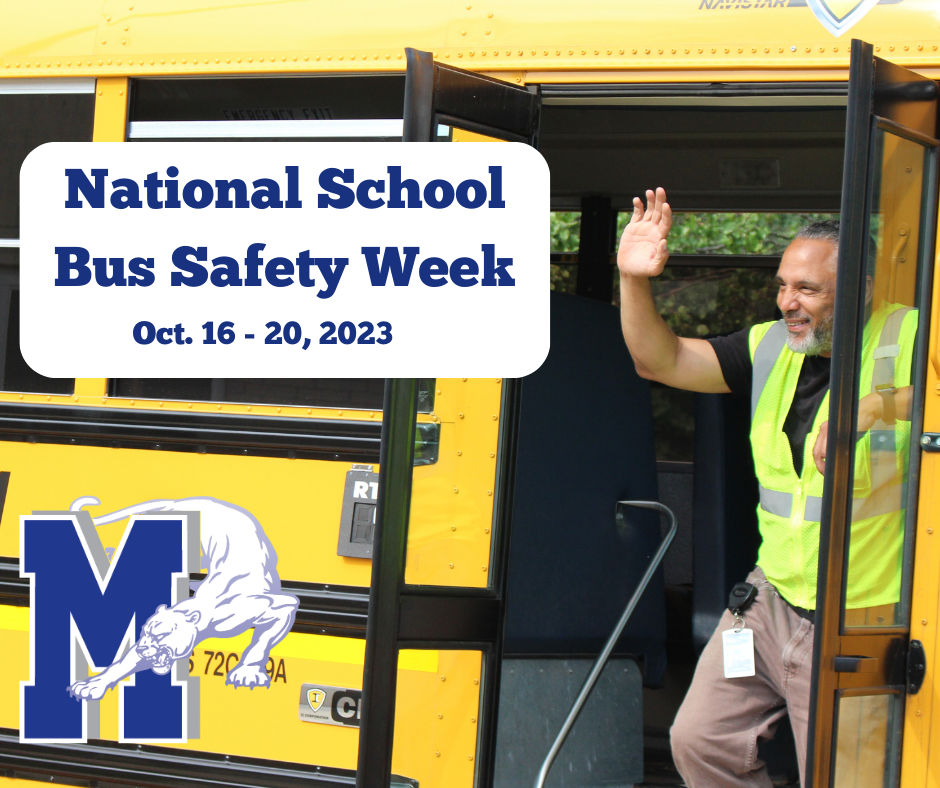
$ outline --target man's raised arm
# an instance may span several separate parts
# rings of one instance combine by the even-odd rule
[[[665,323],[656,310],[651,291],[649,279],[660,274],[668,258],[667,237],[672,224],[672,213],[664,189],[658,188],[655,193],[648,190],[646,210],[640,198],[634,198],[634,213],[621,238],[618,252],[621,298],[621,321],[625,340],[639,376],[677,388],[708,393],[726,393],[730,391],[726,383],[716,354],[711,344],[703,339],[677,337]]]

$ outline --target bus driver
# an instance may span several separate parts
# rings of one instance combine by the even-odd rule
[[[777,720],[789,712],[796,745],[802,783],[805,776],[821,502],[827,438],[828,397],[839,222],[817,222],[802,229],[783,254],[777,274],[777,304],[784,318],[711,340],[676,337],[656,311],[649,280],[662,271],[668,257],[667,240],[673,217],[663,189],[647,192],[647,206],[635,197],[633,215],[621,238],[618,254],[623,334],[639,375],[687,391],[746,394],[752,401],[751,444],[760,487],[759,526],[762,539],[757,566],[747,580],[759,589],[755,602],[745,613],[745,627],[753,632],[752,676],[726,679],[722,633],[734,627],[734,616],[727,610],[701,656],[689,691],[671,729],[673,756],[679,771],[689,788],[771,785],[765,766],[757,757],[757,739],[772,736]],[[846,614],[893,616],[900,589],[900,511],[910,427],[910,370],[917,311],[895,304],[873,302],[871,269],[867,285],[867,320],[860,385],[859,415],[852,532]],[[880,429],[897,430],[897,449],[885,458],[865,434]]]

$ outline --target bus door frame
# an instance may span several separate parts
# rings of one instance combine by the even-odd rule
[[[841,217],[841,227],[831,375],[830,414],[821,525],[817,601],[806,772],[806,786],[819,788],[833,784],[835,777],[834,749],[838,699],[843,696],[891,693],[905,696],[914,533],[912,512],[916,511],[919,449],[914,450],[909,471],[907,501],[908,525],[903,552],[900,625],[864,628],[844,626],[848,539],[852,518],[852,489],[859,379],[858,349],[862,341],[870,217],[872,209],[873,179],[882,162],[875,159],[874,145],[876,130],[881,127],[933,149],[924,168],[925,193],[922,211],[926,218],[921,243],[921,320],[912,379],[920,400],[915,399],[911,430],[911,443],[919,442],[923,419],[922,407],[927,355],[926,327],[928,323],[934,243],[937,219],[936,83],[873,55],[873,46],[853,39],[851,51]],[[900,719],[888,734],[885,770],[886,786],[896,784],[900,762]],[[865,667],[850,662],[864,656],[880,658],[875,672],[865,673]]]
[[[399,648],[471,649],[482,651],[484,656],[475,786],[491,785],[495,760],[496,713],[503,628],[509,514],[518,393],[516,381],[505,381],[500,434],[499,500],[494,499],[495,528],[489,587],[471,588],[405,585],[405,566],[410,505],[417,389],[415,379],[386,379],[380,469],[363,679],[363,690],[356,788],[388,788],[391,774],[398,658]],[[407,48],[403,142],[433,142],[441,125],[500,140],[537,145],[540,95],[500,80],[434,62],[432,54]]]

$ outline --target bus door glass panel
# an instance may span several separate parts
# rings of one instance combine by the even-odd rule
[[[492,783],[497,683],[487,678],[498,673],[502,570],[498,544],[504,464],[511,462],[509,412],[515,389],[512,380],[455,378],[435,380],[433,423],[440,424],[439,458],[433,466],[415,463],[408,523],[403,601],[398,646],[435,659],[438,666],[435,685],[422,693],[424,735],[415,736],[415,719],[406,719],[398,709],[412,693],[411,678],[400,668],[397,681],[392,758],[392,772],[427,775],[428,787],[465,788]],[[431,54],[407,49],[408,69],[404,106],[403,140],[407,142],[516,141],[535,143],[539,104],[537,95],[517,86],[434,62]]]
[[[916,508],[932,263],[936,224],[937,143],[935,135],[936,84],[872,56],[871,46],[854,40],[848,120],[827,461],[820,558],[816,644],[815,705],[808,766],[815,786],[894,786],[898,782],[904,709]]]
[[[441,423],[439,460],[435,468],[415,468],[404,582],[419,586],[457,586],[483,589],[494,587],[499,503],[499,471],[503,462],[503,414],[509,387],[500,379],[457,379],[437,381],[434,415]],[[526,88],[435,62],[430,54],[408,49],[409,82],[405,97],[404,141],[490,142],[513,141],[536,145],[540,103],[538,94]]]
[[[937,212],[925,188],[932,171],[936,148],[902,136],[894,130],[876,126],[874,133],[870,230],[871,238],[865,290],[864,325],[857,360],[859,365],[858,400],[860,430],[866,409],[874,401],[883,415],[856,441],[852,477],[842,610],[844,643],[857,646],[849,651],[887,663],[902,646],[909,629],[911,554],[916,512],[907,495],[920,452],[918,441],[910,439],[914,403],[923,400],[923,390],[914,391],[914,345],[926,332],[928,288],[923,286],[923,270],[932,255],[927,211]],[[893,784],[897,770],[904,696],[900,689],[884,686],[869,690],[856,687],[840,689],[837,701],[833,757],[835,785],[876,786]],[[866,637],[866,631],[885,632],[880,638]]]

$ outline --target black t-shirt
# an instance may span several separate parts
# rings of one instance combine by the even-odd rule
[[[783,427],[790,443],[794,467],[798,476],[802,474],[802,462],[806,438],[812,428],[818,409],[829,387],[831,360],[820,356],[805,356],[801,369],[794,398]],[[725,381],[733,394],[751,397],[752,363],[749,350],[749,328],[725,336],[709,339],[717,355]]]

